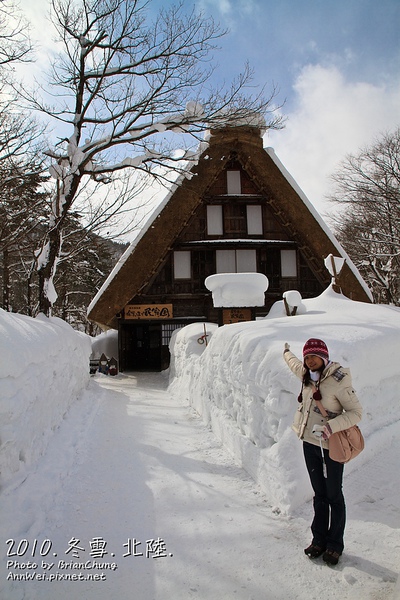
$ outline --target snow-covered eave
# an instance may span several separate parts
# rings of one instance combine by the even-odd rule
[[[306,195],[278,158],[273,147],[267,147],[265,150],[292,188],[294,189],[302,201],[318,223],[325,234],[327,236],[338,251],[341,256],[346,259],[346,263],[355,276],[370,300],[373,303],[373,297],[371,292],[358,270],[348,255],[328,227],[318,212],[309,200]]]
[[[292,240],[262,239],[254,238],[226,238],[222,239],[195,240],[185,242],[185,244],[192,245],[207,245],[230,244],[260,244],[264,245],[275,244],[294,244],[296,243]]]
[[[90,303],[87,310],[87,314],[90,314],[99,300],[133,252],[140,241],[151,227],[169,201],[176,190],[189,175],[193,167],[197,165],[200,156],[207,146],[206,142],[200,142],[197,157],[186,164],[186,167],[180,169],[179,173],[175,181],[170,183],[170,188],[163,197],[151,213],[149,217],[132,242],[118,260],[116,264]]]

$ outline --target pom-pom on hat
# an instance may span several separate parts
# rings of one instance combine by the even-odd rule
[[[319,357],[323,359],[326,366],[329,361],[329,354],[328,349],[326,345],[323,341],[319,339],[311,338],[305,344],[303,348],[303,360],[309,355],[314,355]]]

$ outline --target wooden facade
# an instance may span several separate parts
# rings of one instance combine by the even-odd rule
[[[317,296],[329,285],[330,276],[324,265],[324,258],[329,254],[343,256],[343,250],[332,235],[305,203],[299,192],[274,159],[263,147],[259,128],[237,127],[213,132],[207,147],[192,170],[192,178],[185,178],[162,209],[124,257],[124,262],[110,277],[89,308],[89,318],[105,328],[116,328],[119,332],[119,358],[121,370],[164,369],[169,365],[168,343],[173,330],[191,322],[205,321],[223,324],[222,310],[213,308],[212,296],[203,283],[209,275],[225,272],[257,272],[265,274],[270,282],[263,307],[251,308],[252,318],[265,316],[274,302],[281,300],[283,291],[297,289],[304,298]],[[370,301],[368,290],[354,266],[345,264],[340,282],[344,294],[357,300]]]

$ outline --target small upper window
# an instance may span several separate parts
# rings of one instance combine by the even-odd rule
[[[297,258],[295,250],[281,250],[281,273],[282,277],[297,277]]]
[[[191,251],[174,251],[174,279],[191,279]]]
[[[222,205],[207,205],[207,235],[223,235],[223,218]]]
[[[236,195],[241,194],[241,173],[239,170],[231,171],[227,170],[227,193],[232,195]]]
[[[262,235],[263,233],[262,213],[262,209],[261,205],[247,205],[247,231],[249,235]]]

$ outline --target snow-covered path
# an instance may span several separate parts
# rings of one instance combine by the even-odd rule
[[[50,447],[35,471],[3,492],[0,508],[8,517],[0,532],[16,542],[7,548],[15,553],[22,538],[29,542],[29,549],[20,556],[7,556],[7,560],[19,563],[36,562],[37,567],[3,566],[0,595],[5,600],[29,599],[138,600],[282,600],[336,600],[385,600],[392,597],[397,574],[400,542],[395,528],[399,513],[398,498],[379,498],[379,467],[382,457],[376,457],[369,467],[376,483],[376,497],[362,488],[371,474],[364,469],[351,474],[347,482],[349,511],[346,554],[337,568],[330,568],[320,560],[313,562],[304,556],[302,549],[309,541],[310,506],[306,506],[295,518],[287,518],[275,513],[253,481],[240,469],[190,408],[182,405],[166,391],[167,382],[163,374],[141,374],[110,378],[98,376],[79,405],[74,405],[53,437]],[[46,580],[12,581],[10,576],[28,572],[46,576]],[[398,447],[390,450],[395,471]],[[98,581],[83,581],[89,576],[97,575]],[[66,563],[80,564],[79,568],[69,568]],[[55,565],[46,571],[43,562]],[[72,573],[78,581],[65,580]],[[101,568],[88,568],[97,563]]]

